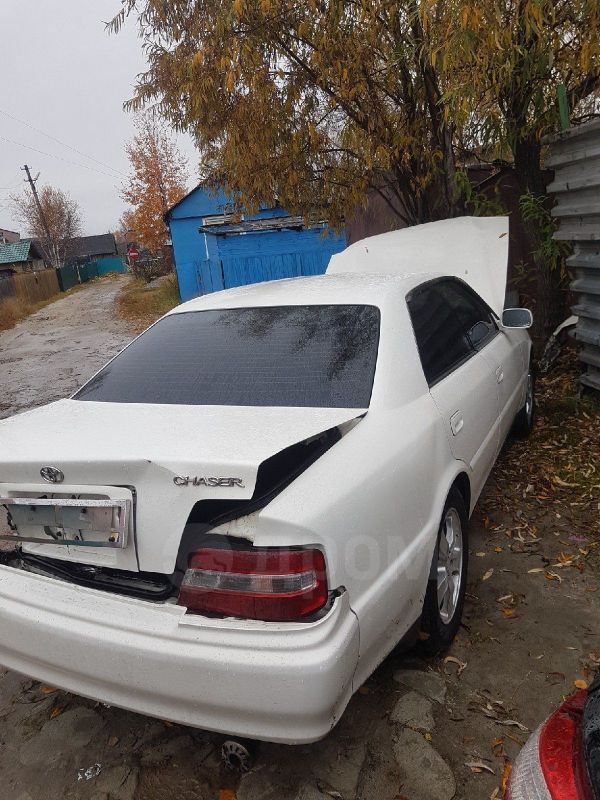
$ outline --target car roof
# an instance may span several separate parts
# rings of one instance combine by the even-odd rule
[[[364,274],[340,273],[320,276],[291,278],[246,285],[201,296],[180,305],[173,309],[169,314],[205,310],[265,306],[343,304],[361,304],[382,306],[390,295],[405,294],[417,285],[427,280],[441,276],[435,273],[427,274],[410,274],[401,276]]]

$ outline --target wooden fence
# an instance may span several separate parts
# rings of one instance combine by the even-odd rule
[[[14,299],[26,304],[34,304],[50,298],[59,293],[60,289],[55,269],[46,269],[41,271],[17,274],[7,278],[0,278],[0,314],[2,309],[2,303],[7,300]]]

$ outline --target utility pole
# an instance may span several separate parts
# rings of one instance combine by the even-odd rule
[[[39,174],[34,180],[31,176],[29,167],[26,163],[21,169],[25,171],[27,176],[27,181],[29,182],[39,215],[46,235],[47,241],[48,254],[52,262],[56,260],[53,256],[51,238],[49,229],[46,218],[39,199],[36,188],[35,183]],[[54,266],[58,266],[57,262]]]

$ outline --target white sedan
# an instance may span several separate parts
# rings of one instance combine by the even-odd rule
[[[179,306],[138,337],[73,396],[0,422],[0,534],[15,547],[2,555],[0,570],[0,664],[79,694],[156,717],[241,736],[290,743],[317,741],[335,725],[352,695],[397,643],[421,627],[432,651],[448,646],[459,627],[466,585],[469,517],[509,430],[526,435],[533,422],[533,380],[530,366],[529,311],[504,308],[508,220],[465,217],[368,238],[334,257],[325,276],[269,282],[208,295]]]

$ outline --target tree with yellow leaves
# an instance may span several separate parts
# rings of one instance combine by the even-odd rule
[[[121,193],[123,198],[132,207],[123,214],[123,223],[126,229],[134,231],[140,245],[155,253],[159,253],[164,247],[168,238],[168,229],[164,220],[164,215],[168,209],[186,194],[186,161],[179,153],[173,140],[168,134],[164,126],[152,114],[141,114],[136,119],[136,135],[126,148],[131,165],[131,174]]]
[[[556,96],[557,84],[564,83],[573,111],[578,114],[597,92],[600,81],[599,0],[365,0],[157,0],[123,0],[123,7],[110,26],[117,31],[129,14],[136,13],[148,57],[148,70],[140,76],[131,106],[136,109],[155,102],[170,123],[195,135],[202,151],[204,172],[251,207],[277,198],[289,209],[340,223],[372,191],[380,192],[405,224],[460,213],[462,207],[455,180],[455,162],[494,154],[513,159],[523,191],[542,192],[540,135],[558,127]]]
[[[131,108],[138,109],[153,103],[176,128],[193,133],[203,156],[202,172],[250,209],[277,200],[286,208],[338,224],[372,191],[379,192],[403,222],[411,224],[459,213],[461,206],[454,178],[453,126],[444,109],[443,88],[429,58],[429,37],[422,24],[418,2],[352,2],[308,0],[300,4],[282,0],[125,0],[121,13],[113,20],[112,29],[117,31],[128,13],[136,12],[150,68],[139,78]]]

